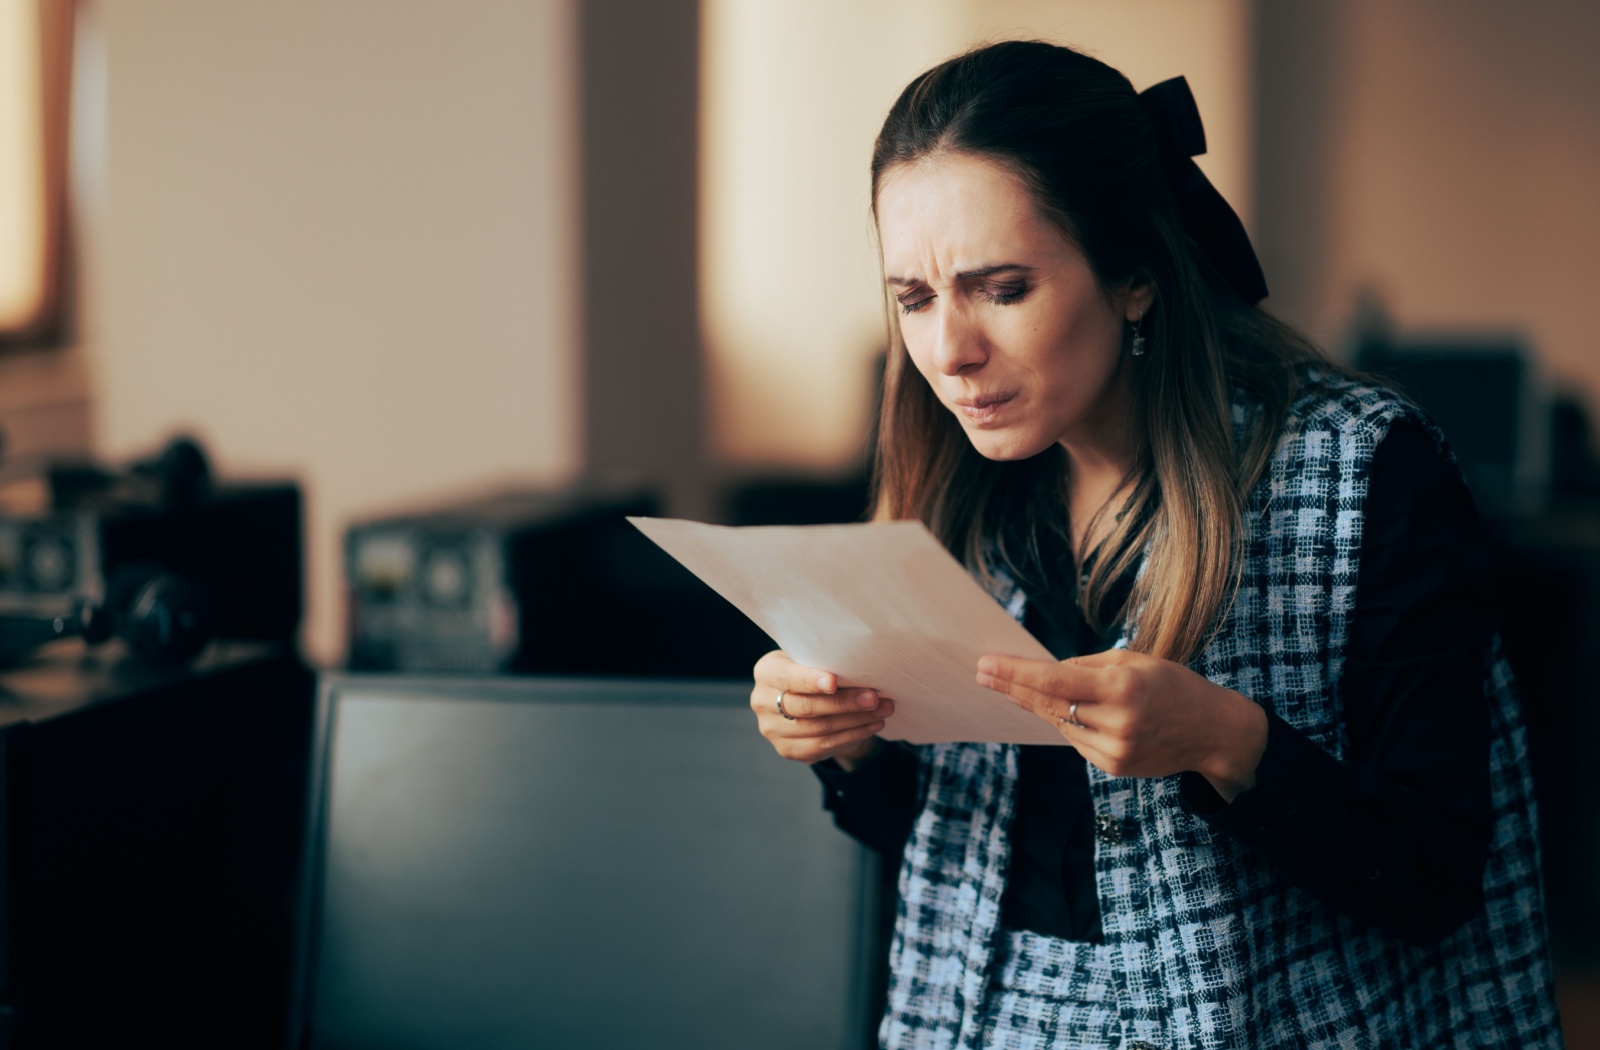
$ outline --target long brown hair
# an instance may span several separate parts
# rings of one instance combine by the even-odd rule
[[[947,151],[995,160],[1022,178],[1042,212],[1084,253],[1103,290],[1148,281],[1156,293],[1142,324],[1149,352],[1129,362],[1144,430],[1126,504],[1100,510],[1116,520],[1097,548],[1074,551],[1079,566],[1094,560],[1077,596],[1093,625],[1130,616],[1132,648],[1182,662],[1198,653],[1233,598],[1239,566],[1244,498],[1267,464],[1296,392],[1300,363],[1327,360],[1295,331],[1238,298],[1186,232],[1152,122],[1127,79],[1108,65],[1069,49],[1039,42],[1013,41],[984,47],[947,61],[916,78],[895,101],[876,142],[872,160],[873,206],[887,170]],[[980,455],[910,362],[887,296],[890,337],[874,466],[874,519],[919,519],[980,575],[1003,569],[1020,582],[1047,580],[1053,569],[1042,551],[1069,538],[1066,453],[1057,445],[1023,462],[992,462]],[[1144,557],[1145,563],[1131,594],[1119,608],[1103,608],[1114,583]],[[1239,394],[1252,410],[1236,439],[1233,405]],[[1082,535],[1098,534],[1098,514]]]

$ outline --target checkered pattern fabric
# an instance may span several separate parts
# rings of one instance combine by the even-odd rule
[[[1561,1041],[1548,965],[1533,796],[1519,699],[1497,638],[1486,658],[1485,685],[1492,712],[1493,841],[1482,911],[1453,935],[1430,947],[1413,947],[1341,914],[1291,886],[1265,861],[1188,814],[1179,806],[1177,779],[1112,778],[1089,768],[1096,814],[1120,821],[1121,842],[1096,844],[1096,877],[1105,941],[1100,951],[998,927],[1017,774],[1017,749],[1008,745],[951,744],[924,748],[925,803],[907,845],[891,959],[891,986],[880,1038],[887,1048],[1138,1046],[1197,1048],[1560,1047]],[[1338,685],[1356,584],[1368,471],[1374,450],[1396,418],[1424,420],[1416,409],[1384,390],[1312,371],[1267,473],[1247,502],[1247,547],[1240,590],[1222,631],[1191,666],[1274,711],[1337,757],[1346,746]],[[996,595],[1016,612],[1021,608],[1011,592]]]
[[[1118,990],[1118,963],[1114,946],[1067,941],[1024,930],[1004,930],[998,942],[980,1045],[993,1050],[1100,1050],[1125,1044]]]

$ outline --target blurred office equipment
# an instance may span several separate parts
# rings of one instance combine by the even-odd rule
[[[1518,337],[1462,334],[1457,336],[1439,335],[1401,339],[1367,337],[1359,346],[1355,366],[1386,378],[1424,409],[1444,431],[1480,506],[1488,514],[1540,510],[1549,498],[1552,417],[1550,404],[1537,379],[1531,355]]]
[[[1536,374],[1532,355],[1517,337],[1465,333],[1457,336],[1398,337],[1370,303],[1359,325],[1356,365],[1394,381],[1439,423],[1454,450],[1494,544],[1503,639],[1526,703],[1531,761],[1538,789],[1553,956],[1568,969],[1600,966],[1600,788],[1593,779],[1593,741],[1600,737],[1600,473],[1587,414],[1577,399],[1550,395]]]
[[[178,439],[150,459],[117,470],[95,462],[44,461],[33,504],[0,508],[0,629],[0,652],[11,659],[26,652],[38,631],[28,628],[27,620],[42,628],[60,619],[67,628],[83,619],[84,608],[108,610],[103,629],[85,621],[82,632],[93,640],[113,633],[114,619],[133,613],[150,581],[160,578],[172,608],[183,593],[183,608],[205,608],[206,633],[226,638],[289,642],[296,636],[302,613],[301,499],[298,486],[290,482],[222,483],[214,479],[202,448],[190,439]],[[139,646],[148,655],[181,653],[182,645]]]
[[[191,669],[155,669],[112,647],[91,652],[65,641],[0,674],[0,900],[0,1048],[213,1047],[279,1049],[285,1036],[314,685],[311,673],[281,647],[254,643],[216,645]]]
[[[321,684],[299,1006],[293,1024],[303,1048],[332,1048],[723,1047],[821,1050],[868,1045],[877,1014],[868,1001],[875,876],[867,854],[831,826],[806,768],[778,759],[754,731],[745,684],[507,679],[464,681],[355,675],[326,677]]]
[[[368,671],[560,674],[747,678],[755,661],[773,646],[763,632],[639,533],[625,516],[658,514],[659,501],[646,490],[580,484],[564,491],[515,490],[370,520],[352,526],[346,536],[346,574],[349,598],[348,667]]]
[[[865,468],[843,476],[822,478],[804,476],[751,478],[729,487],[725,497],[725,519],[736,525],[764,525],[775,524],[798,525],[847,523],[866,520],[869,508],[869,480]]]
[[[1552,502],[1557,509],[1600,503],[1600,457],[1597,453],[1592,424],[1581,402],[1575,396],[1562,394],[1555,397],[1551,404],[1551,458],[1550,473]]]
[[[1558,964],[1571,968],[1600,967],[1600,786],[1593,777],[1595,740],[1600,739],[1600,499],[1586,504],[1558,506],[1536,516],[1490,518],[1488,522],[1496,546],[1503,638],[1526,704],[1530,751],[1538,793],[1553,955]]]
[[[124,565],[112,577],[103,600],[76,599],[71,612],[0,611],[0,664],[12,663],[28,655],[41,646],[65,638],[81,638],[92,646],[118,637],[139,658],[154,666],[179,666],[193,659],[212,640],[209,604],[195,585],[152,566]]]

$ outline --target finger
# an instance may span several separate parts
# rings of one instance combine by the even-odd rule
[[[1077,719],[1083,726],[1096,733],[1104,740],[1120,739],[1128,733],[1130,725],[1135,724],[1137,715],[1126,706],[1117,703],[1085,701],[1078,701]],[[1070,719],[1072,713],[1069,705],[1065,716]]]
[[[831,694],[837,690],[837,677],[831,672],[816,668],[810,668],[795,662],[782,650],[767,653],[755,664],[754,675],[756,680],[776,690]]]
[[[881,731],[884,726],[883,721],[876,721],[863,726],[834,733],[814,740],[810,749],[815,756],[806,760],[813,762],[829,757],[833,752],[866,739]]]
[[[1062,662],[1034,660],[991,654],[981,658],[978,663],[979,672],[1003,682],[1015,682],[1042,692],[1079,699],[1095,699],[1102,688],[1103,672],[1101,668],[1084,665],[1079,659]]]
[[[977,684],[1006,696],[1011,701],[1039,715],[1053,720],[1059,717],[1066,717],[1069,705],[1072,701],[1016,681],[997,678],[980,671],[976,676]]]
[[[771,716],[771,730],[775,735],[798,740],[823,738],[838,732],[886,720],[893,711],[881,709],[873,711],[858,711],[824,717],[800,719],[789,721],[775,715]],[[889,702],[885,701],[883,708],[889,707]]]
[[[782,692],[782,711],[778,709],[779,691],[759,684],[751,692],[751,706],[759,715],[774,714],[786,716],[790,719],[807,719],[845,713],[856,713],[875,710],[886,700],[874,690],[866,688],[853,688],[831,695],[789,692]]]
[[[1101,712],[1096,710],[1093,705],[1085,701],[1062,701],[1051,716],[1063,727],[1063,732],[1074,731],[1099,730],[1098,718]]]
[[[875,690],[868,688],[850,688],[831,695],[821,695],[813,693],[788,693],[783,697],[783,712],[794,718],[803,719],[822,717],[843,713],[876,710],[884,700]],[[772,699],[772,707],[776,709],[776,694]]]
[[[1061,663],[1079,667],[1094,668],[1100,668],[1118,666],[1131,662],[1137,656],[1128,650],[1115,648],[1071,658]]]
[[[1148,775],[1148,765],[1141,761],[1137,749],[1130,749],[1125,742],[1094,729],[1078,729],[1065,725],[1062,729],[1063,734],[1088,762],[1107,774],[1115,777]]]
[[[1074,660],[1054,663],[991,655],[979,659],[978,684],[1009,696],[1020,703],[1043,710],[1055,710],[1034,702],[1042,696],[1066,702],[1079,701],[1086,705],[1115,702],[1125,698],[1129,670],[1119,665],[1087,667]]]
[[[1120,740],[1130,719],[1127,710],[1116,705],[1086,701],[1070,701],[1057,698],[1046,698],[1030,702],[1016,701],[1022,706],[1040,717],[1056,723],[1064,734],[1075,740],[1082,739],[1092,740],[1102,750]],[[1072,724],[1075,717],[1078,724]]]
[[[1111,754],[1099,746],[1093,731],[1077,730],[1069,725],[1062,727],[1062,734],[1087,762],[1106,773],[1113,775],[1120,775],[1121,765]]]
[[[828,757],[836,751],[856,744],[880,731],[884,724],[882,718],[863,724],[820,736],[794,738],[775,733],[768,734],[768,738],[780,756],[788,759],[812,763]]]

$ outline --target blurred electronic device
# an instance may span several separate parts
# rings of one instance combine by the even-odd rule
[[[644,489],[583,483],[559,492],[514,490],[358,523],[347,532],[345,561],[348,586],[348,666],[355,670],[416,672],[581,674],[747,678],[756,659],[773,645],[763,632],[625,521],[626,516],[658,514],[658,501]]]
[[[205,634],[234,639],[288,641],[297,633],[302,613],[301,496],[297,485],[287,482],[228,484],[214,482],[203,451],[194,441],[179,439],[154,458],[117,471],[92,463],[51,463],[45,468],[45,504],[28,512],[0,511],[0,658],[15,658],[30,649],[30,639],[78,633],[94,640],[131,626],[142,607],[151,614],[140,629],[168,635],[172,645],[137,646],[142,652],[181,652],[176,634],[204,608]]]
[[[778,476],[747,479],[729,487],[724,498],[725,520],[734,525],[806,525],[860,522],[867,519],[870,495],[869,474],[864,469],[839,477]]]
[[[1551,477],[1551,443],[1553,420],[1549,401],[1525,344],[1517,336],[1463,333],[1363,339],[1359,346],[1355,366],[1383,377],[1423,408],[1443,430],[1480,507],[1490,514],[1540,510],[1548,501]]]
[[[110,583],[103,603],[80,601],[69,613],[54,615],[0,610],[0,664],[14,662],[46,643],[69,637],[79,637],[94,645],[117,637],[140,659],[157,666],[181,665],[191,660],[212,640],[208,601],[192,583],[152,566],[131,564],[120,566]]]
[[[1594,778],[1594,742],[1600,735],[1600,502],[1591,495],[1586,502],[1574,501],[1537,515],[1503,517],[1489,521],[1504,643],[1525,707],[1529,761],[1537,789],[1552,959],[1571,973],[1600,969],[1600,820],[1600,787]]]
[[[468,1050],[544,1047],[849,1048],[873,1046],[877,860],[836,828],[818,803],[818,786],[805,766],[776,758],[751,721],[747,686],[731,683],[525,679],[457,680],[335,674],[321,680],[299,976],[300,1004],[291,1025],[301,1048],[446,1046]]]

